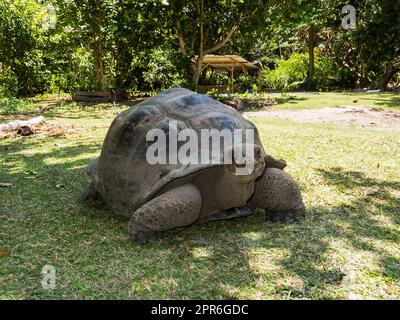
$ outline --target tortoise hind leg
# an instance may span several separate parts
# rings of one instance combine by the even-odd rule
[[[253,214],[253,210],[250,210],[252,209],[245,207],[241,207],[243,208],[233,208],[229,209],[221,210],[210,215],[202,218],[197,222],[200,223],[205,223],[213,221],[224,220],[229,220],[238,218],[247,217]]]
[[[266,155],[265,158],[266,169],[267,168],[276,168],[282,170],[285,168],[286,168],[287,164],[285,160],[281,159],[277,159],[270,155]]]
[[[80,197],[81,201],[90,202],[102,201],[103,200],[101,195],[95,188],[93,183],[91,183],[91,184],[87,189],[82,192]]]
[[[87,175],[91,177],[92,177],[92,181],[90,185],[87,189],[82,192],[80,197],[81,201],[94,202],[101,201],[103,200],[101,194],[96,190],[94,182],[94,171],[96,167],[98,160],[99,159],[96,159],[90,163],[84,170]]]
[[[202,198],[199,190],[195,185],[187,184],[169,191],[159,196],[148,202],[138,209],[133,215],[129,223],[128,228],[130,234],[132,238],[142,243],[145,243],[152,239],[157,238],[160,232],[186,226],[195,222],[199,217],[202,204]]]
[[[266,210],[266,218],[275,222],[288,222],[297,220],[304,217],[305,213],[305,208],[300,191],[296,183],[291,176],[282,170],[275,168],[267,168],[260,180],[256,182],[255,192],[249,203],[249,207],[253,209],[258,208]]]

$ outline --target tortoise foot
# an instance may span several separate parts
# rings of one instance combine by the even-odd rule
[[[130,237],[141,244],[146,244],[151,241],[160,239],[161,237],[161,232],[147,231],[138,231],[130,230]]]
[[[266,210],[266,214],[265,216],[267,221],[271,221],[275,223],[292,223],[300,221],[300,220],[304,219],[305,215],[305,210],[303,209],[299,209],[295,210],[290,210],[276,211]]]
[[[96,202],[101,201],[103,200],[101,195],[93,186],[89,186],[86,190],[82,192],[80,196],[80,200],[84,202]]]

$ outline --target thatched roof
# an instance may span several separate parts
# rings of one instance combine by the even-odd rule
[[[226,55],[222,56],[216,55],[206,55],[203,61],[203,65],[202,69],[209,67],[217,69],[227,69],[231,70],[231,69],[243,71],[245,72],[249,69],[257,69],[258,67],[254,64],[241,57],[237,55]],[[197,57],[193,60],[196,61]]]

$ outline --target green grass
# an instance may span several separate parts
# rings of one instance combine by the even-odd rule
[[[283,97],[277,93],[266,95],[278,99],[279,104],[274,108],[283,109],[290,109],[294,110],[327,107],[337,107],[349,105],[358,106],[365,106],[373,108],[380,108],[385,109],[400,110],[400,93],[373,93],[339,92],[317,92],[313,93],[301,92],[296,92],[294,93],[289,93]]]
[[[83,205],[78,200],[79,194],[90,182],[81,170],[99,154],[105,133],[115,114],[126,107],[101,105],[84,107],[74,104],[65,104],[47,112],[46,117],[55,117],[63,123],[74,124],[84,130],[67,138],[44,138],[32,137],[0,140],[0,181],[14,184],[11,188],[0,188],[0,248],[11,253],[7,256],[0,256],[0,299],[76,298],[167,299],[171,298],[216,299],[240,298],[269,299],[336,299],[355,298],[400,299],[400,133],[313,124],[304,124],[272,119],[259,119],[255,121],[267,151],[288,161],[288,171],[299,181],[308,210],[306,219],[301,223],[288,225],[265,222],[261,212],[245,219],[210,223],[167,232],[164,239],[142,246],[128,239],[127,222],[113,216],[104,208]],[[57,272],[57,289],[45,292],[41,286],[41,268],[47,264],[53,265]],[[364,197],[363,192],[369,188],[379,190],[374,197]],[[305,95],[306,101],[313,101],[313,95]],[[35,151],[35,156],[28,157],[23,154]],[[386,104],[381,107],[397,107]],[[1,123],[7,117],[0,117]]]

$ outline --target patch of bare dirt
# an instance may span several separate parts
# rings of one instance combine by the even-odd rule
[[[391,130],[400,131],[400,112],[396,111],[386,110],[379,108],[371,108],[359,106],[345,106],[343,107],[328,107],[316,109],[290,110],[276,110],[270,111],[244,112],[244,116],[248,118],[277,118],[306,123],[322,123],[369,128],[377,128],[387,130]]]

